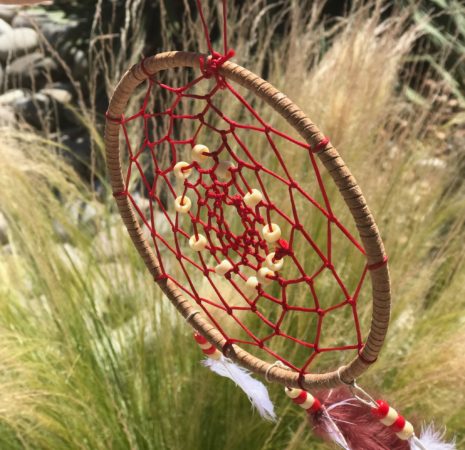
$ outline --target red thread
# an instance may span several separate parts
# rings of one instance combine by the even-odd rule
[[[160,282],[168,279],[168,276],[165,274],[156,274],[158,275],[154,276],[154,280],[157,282]]]
[[[197,6],[197,7],[203,28],[209,52],[213,54],[213,49],[208,28],[201,3],[201,0],[196,0]],[[225,1],[223,1],[223,13],[225,10]],[[226,23],[226,19],[224,18],[223,17],[224,23]]]
[[[121,124],[124,120],[124,116],[122,115],[119,117],[112,117],[107,111],[105,114],[106,119],[110,121],[121,125]]]
[[[299,387],[304,391],[305,391],[303,384],[305,380],[305,372],[303,371],[302,370],[299,374],[297,382]]]
[[[360,350],[358,355],[359,357],[365,364],[370,365],[376,362],[377,360],[377,358],[376,358],[373,360],[368,360],[363,354],[362,350]]]
[[[378,269],[386,265],[388,261],[388,259],[387,255],[385,255],[382,261],[369,265],[367,265],[367,269],[371,271],[374,270]]]
[[[234,50],[228,48],[227,33],[227,5],[226,0],[222,0],[223,12],[223,42],[224,54],[215,51],[212,45],[210,35],[200,0],[197,0],[197,7],[202,24],[207,45],[210,54],[207,56],[201,56],[199,59],[199,63],[200,69],[204,77],[208,79],[214,76],[217,81],[217,85],[222,89],[226,88],[224,78],[219,74],[219,70],[224,63],[233,57],[235,54]]]
[[[115,198],[119,198],[128,196],[128,192],[125,190],[126,191],[117,192],[113,192],[113,197]]]
[[[317,153],[318,153],[324,149],[330,141],[331,140],[327,137],[326,137],[320,141],[315,147],[311,148],[311,151],[316,154]]]
[[[203,75],[206,79],[210,79],[212,76],[216,77],[218,86],[222,89],[226,89],[225,80],[219,73],[221,66],[227,61],[232,58],[235,54],[234,50],[230,49],[224,56],[214,51],[211,55],[207,56],[201,56],[199,59],[199,66],[201,71]]]
[[[228,338],[224,344],[223,344],[222,348],[222,352],[226,357],[226,351],[227,353],[228,349],[232,347],[232,341],[229,339]]]
[[[223,353],[235,343],[250,351],[279,360],[298,373],[298,383],[302,390],[308,368],[321,354],[338,351],[357,352],[363,348],[363,339],[358,319],[357,302],[368,268],[360,267],[360,277],[355,291],[347,286],[344,277],[338,271],[338,256],[333,247],[333,236],[336,232],[361,255],[365,255],[363,248],[338,219],[333,211],[314,151],[319,151],[330,141],[326,138],[313,148],[269,124],[236,88],[217,72],[234,53],[227,48],[225,16],[223,33],[224,55],[214,52],[199,0],[199,15],[204,26],[210,57],[201,62],[201,75],[184,85],[173,87],[149,78],[141,108],[131,117],[111,118],[119,123],[126,143],[125,185],[132,189],[116,195],[127,195],[141,225],[150,232],[152,248],[160,264],[158,278],[168,280],[197,307],[224,338]],[[355,330],[354,337],[345,344],[336,344],[325,336],[326,317],[345,308],[351,312]],[[175,184],[173,171],[183,148],[189,151],[200,142],[211,147],[205,163],[189,163],[191,176]],[[285,258],[283,270],[273,274],[271,288],[260,283],[253,294],[246,294],[244,284],[247,278],[265,266],[266,258],[274,250],[276,261]],[[316,326],[303,336],[294,336],[289,324],[298,313],[314,319]],[[272,223],[280,223],[285,234],[277,244],[266,243],[260,231]],[[275,341],[286,341],[303,355],[299,362],[289,360],[274,350]],[[274,160],[276,169],[255,158],[257,149],[248,147],[254,141],[261,142]],[[303,182],[286,164],[285,154],[290,150],[298,157],[305,174]],[[173,214],[174,200],[179,196],[190,198],[192,206],[188,214]],[[192,235],[203,235],[207,241],[206,251],[193,252],[187,244]],[[249,208],[243,198],[253,188],[259,189],[263,197],[256,207]],[[321,230],[304,227],[301,222],[307,213],[317,216],[323,225]],[[336,298],[332,303],[320,289],[320,285],[329,281],[335,286]],[[234,268],[220,279],[214,270],[226,258]],[[229,117],[221,108],[222,102],[230,103],[238,114],[238,118]],[[270,184],[283,188],[287,196],[272,198]],[[231,161],[226,178],[219,177],[219,164]],[[302,248],[314,260],[312,265],[304,265]],[[303,186],[312,182],[316,195],[310,194]],[[164,109],[160,105],[160,98],[170,98],[169,103]],[[287,267],[293,268],[293,275],[285,277]],[[144,193],[149,205],[140,200],[140,193]],[[201,137],[206,135],[209,142],[201,142]],[[262,325],[261,331],[255,329],[257,322]],[[203,276],[204,282],[199,284],[199,276]],[[138,123],[142,132],[137,136]]]
[[[142,71],[146,76],[146,77],[150,79],[152,78],[154,74],[149,73],[146,68],[145,63],[148,58],[145,58],[141,61],[140,66],[140,67]]]
[[[274,261],[278,261],[282,259],[286,256],[290,256],[293,253],[288,242],[284,239],[279,239],[277,245],[275,252]]]
[[[202,352],[206,355],[211,355],[215,353],[217,349],[215,348],[217,347],[212,346],[206,349],[202,349]]]
[[[233,57],[235,54],[234,50],[230,49],[226,55],[222,55],[214,51],[213,54],[206,57],[201,55],[200,60],[200,69],[204,77],[207,79],[211,78],[213,76],[217,76],[219,70],[224,63]]]

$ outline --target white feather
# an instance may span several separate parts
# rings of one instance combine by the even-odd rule
[[[325,425],[326,431],[331,439],[339,446],[345,450],[351,450],[345,438],[326,408],[324,410],[324,415]]]
[[[449,442],[444,441],[445,436],[445,432],[436,430],[432,424],[422,429],[422,432],[420,438],[414,437],[411,442],[411,446],[412,450],[457,450],[456,446],[455,441]]]
[[[274,406],[269,397],[268,391],[264,384],[250,376],[250,372],[240,367],[229,359],[222,356],[219,361],[207,358],[202,362],[204,366],[209,368],[218,375],[229,378],[235,382],[246,394],[254,407],[258,410],[260,416],[266,420],[275,421],[276,419],[276,415],[274,411]]]
[[[359,402],[355,399],[351,399],[353,398],[349,399],[348,399],[340,401],[341,402],[334,403],[329,406],[325,408],[327,412],[329,412],[334,409],[343,406],[347,406],[360,407],[360,406]]]

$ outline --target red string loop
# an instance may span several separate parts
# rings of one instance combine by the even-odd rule
[[[122,115],[118,117],[112,117],[107,111],[105,114],[105,118],[109,121],[120,125],[122,124],[124,120],[124,116]]]
[[[116,198],[120,198],[128,196],[128,192],[125,190],[126,191],[115,192],[113,193],[113,197]]]
[[[234,50],[228,48],[227,31],[227,4],[226,0],[222,0],[223,12],[223,42],[224,54],[215,51],[213,48],[210,36],[206,19],[201,4],[201,0],[197,0],[197,7],[201,21],[209,53],[211,53],[207,56],[200,56],[199,63],[200,69],[204,77],[208,79],[214,77],[215,77],[218,85],[221,89],[224,89],[226,85],[225,79],[219,74],[219,70],[224,63],[233,57],[235,54]]]
[[[305,379],[305,372],[301,370],[299,373],[297,381],[298,386],[304,391],[305,391],[305,387],[303,383],[304,383]]]
[[[367,269],[370,271],[376,270],[386,265],[388,261],[388,258],[386,254],[381,261],[367,266]]]
[[[226,340],[222,347],[221,351],[224,356],[228,356],[226,354],[229,349],[232,348],[233,343],[231,339],[226,339]]]
[[[162,274],[158,274],[154,276],[154,280],[157,282],[159,282],[164,281],[168,279],[168,276],[166,274],[160,273]]]
[[[374,364],[377,360],[379,358],[377,358],[373,360],[369,360],[363,355],[362,351],[360,351],[358,357],[359,355],[360,360],[364,362],[366,365],[370,365]]]
[[[233,57],[234,57],[235,53],[233,49],[229,49],[227,53],[223,55],[215,51],[211,55],[205,56],[200,56],[199,63],[200,69],[204,77],[208,79],[215,77],[220,88],[225,89],[225,79],[219,74],[219,70],[224,63]]]
[[[311,151],[316,154],[317,153],[318,153],[324,149],[330,141],[331,140],[327,137],[326,137],[320,141],[315,147],[311,148]]]
[[[154,75],[155,74],[150,73],[147,69],[145,65],[146,62],[148,58],[143,58],[141,62],[140,67],[142,71],[148,79],[152,79]]]

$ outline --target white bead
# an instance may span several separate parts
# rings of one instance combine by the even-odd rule
[[[225,259],[218,265],[214,269],[216,274],[223,276],[231,270],[233,269],[233,266],[230,261],[229,261]]]
[[[175,209],[178,213],[182,213],[184,214],[188,213],[191,208],[192,204],[190,199],[185,195],[184,196],[180,196],[175,199]]]
[[[262,201],[263,197],[262,193],[258,190],[256,189],[252,189],[251,192],[247,192],[244,196],[244,202],[248,207],[253,208],[259,203]]]
[[[286,395],[292,399],[293,399],[297,398],[300,394],[301,390],[299,389],[294,388],[290,388],[286,387],[285,390]]]
[[[209,343],[211,342],[206,341],[208,342],[198,344],[201,349],[205,350],[211,348],[212,344]]]
[[[267,242],[272,243],[273,243],[279,240],[281,236],[281,230],[279,226],[277,224],[271,223],[272,224],[267,224],[263,227],[262,232],[263,237]],[[270,232],[270,228],[271,226],[271,230]]]
[[[197,161],[195,162],[201,163],[207,159],[210,152],[208,148],[204,145],[200,144],[196,144],[192,149],[192,157],[193,161]]]
[[[223,161],[218,164],[218,165],[215,171],[217,177],[224,181],[229,181],[232,177],[232,173],[230,169],[235,167],[233,163],[229,161]]]
[[[311,394],[307,392],[307,397],[305,401],[301,404],[299,406],[306,410],[311,408],[314,404],[315,403],[315,399]]]
[[[199,252],[205,249],[207,245],[207,240],[203,235],[199,234],[197,239],[195,235],[195,233],[189,240],[189,246],[194,250],[198,252]]]
[[[282,269],[284,263],[284,259],[277,260],[273,262],[273,258],[275,257],[275,252],[273,252],[266,256],[266,263],[269,269],[270,269],[274,271],[278,271]]]
[[[267,277],[271,276],[275,275],[273,271],[272,271],[266,267],[262,267],[257,273],[257,277],[259,282],[262,284],[267,285],[273,282],[273,280]]]
[[[246,287],[252,290],[256,289],[259,283],[258,279],[254,276],[252,276],[248,278],[246,282]]]
[[[410,422],[406,421],[405,425],[402,431],[396,433],[397,436],[402,440],[409,440],[415,434],[413,425]]]
[[[181,179],[185,179],[189,177],[192,172],[192,168],[183,171],[182,169],[186,168],[186,167],[190,166],[190,164],[184,161],[180,161],[174,166],[173,170],[176,177],[176,178]]]
[[[397,419],[399,415],[396,410],[390,407],[388,413],[384,418],[380,419],[380,421],[383,425],[388,426],[392,425]]]

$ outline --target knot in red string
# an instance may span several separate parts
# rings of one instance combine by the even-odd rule
[[[288,242],[284,239],[279,239],[277,243],[277,246],[275,252],[274,260],[281,260],[283,257],[291,255],[293,253]]]
[[[206,56],[201,56],[199,60],[200,69],[204,77],[208,79],[214,76],[216,79],[218,84],[221,88],[225,88],[225,80],[218,72],[221,67],[225,62],[234,57],[235,53],[233,49],[229,49],[225,55],[223,55],[219,52],[213,51],[211,55]]]
[[[243,197],[238,194],[231,196],[231,201],[234,206],[238,207],[242,207],[243,203]]]

